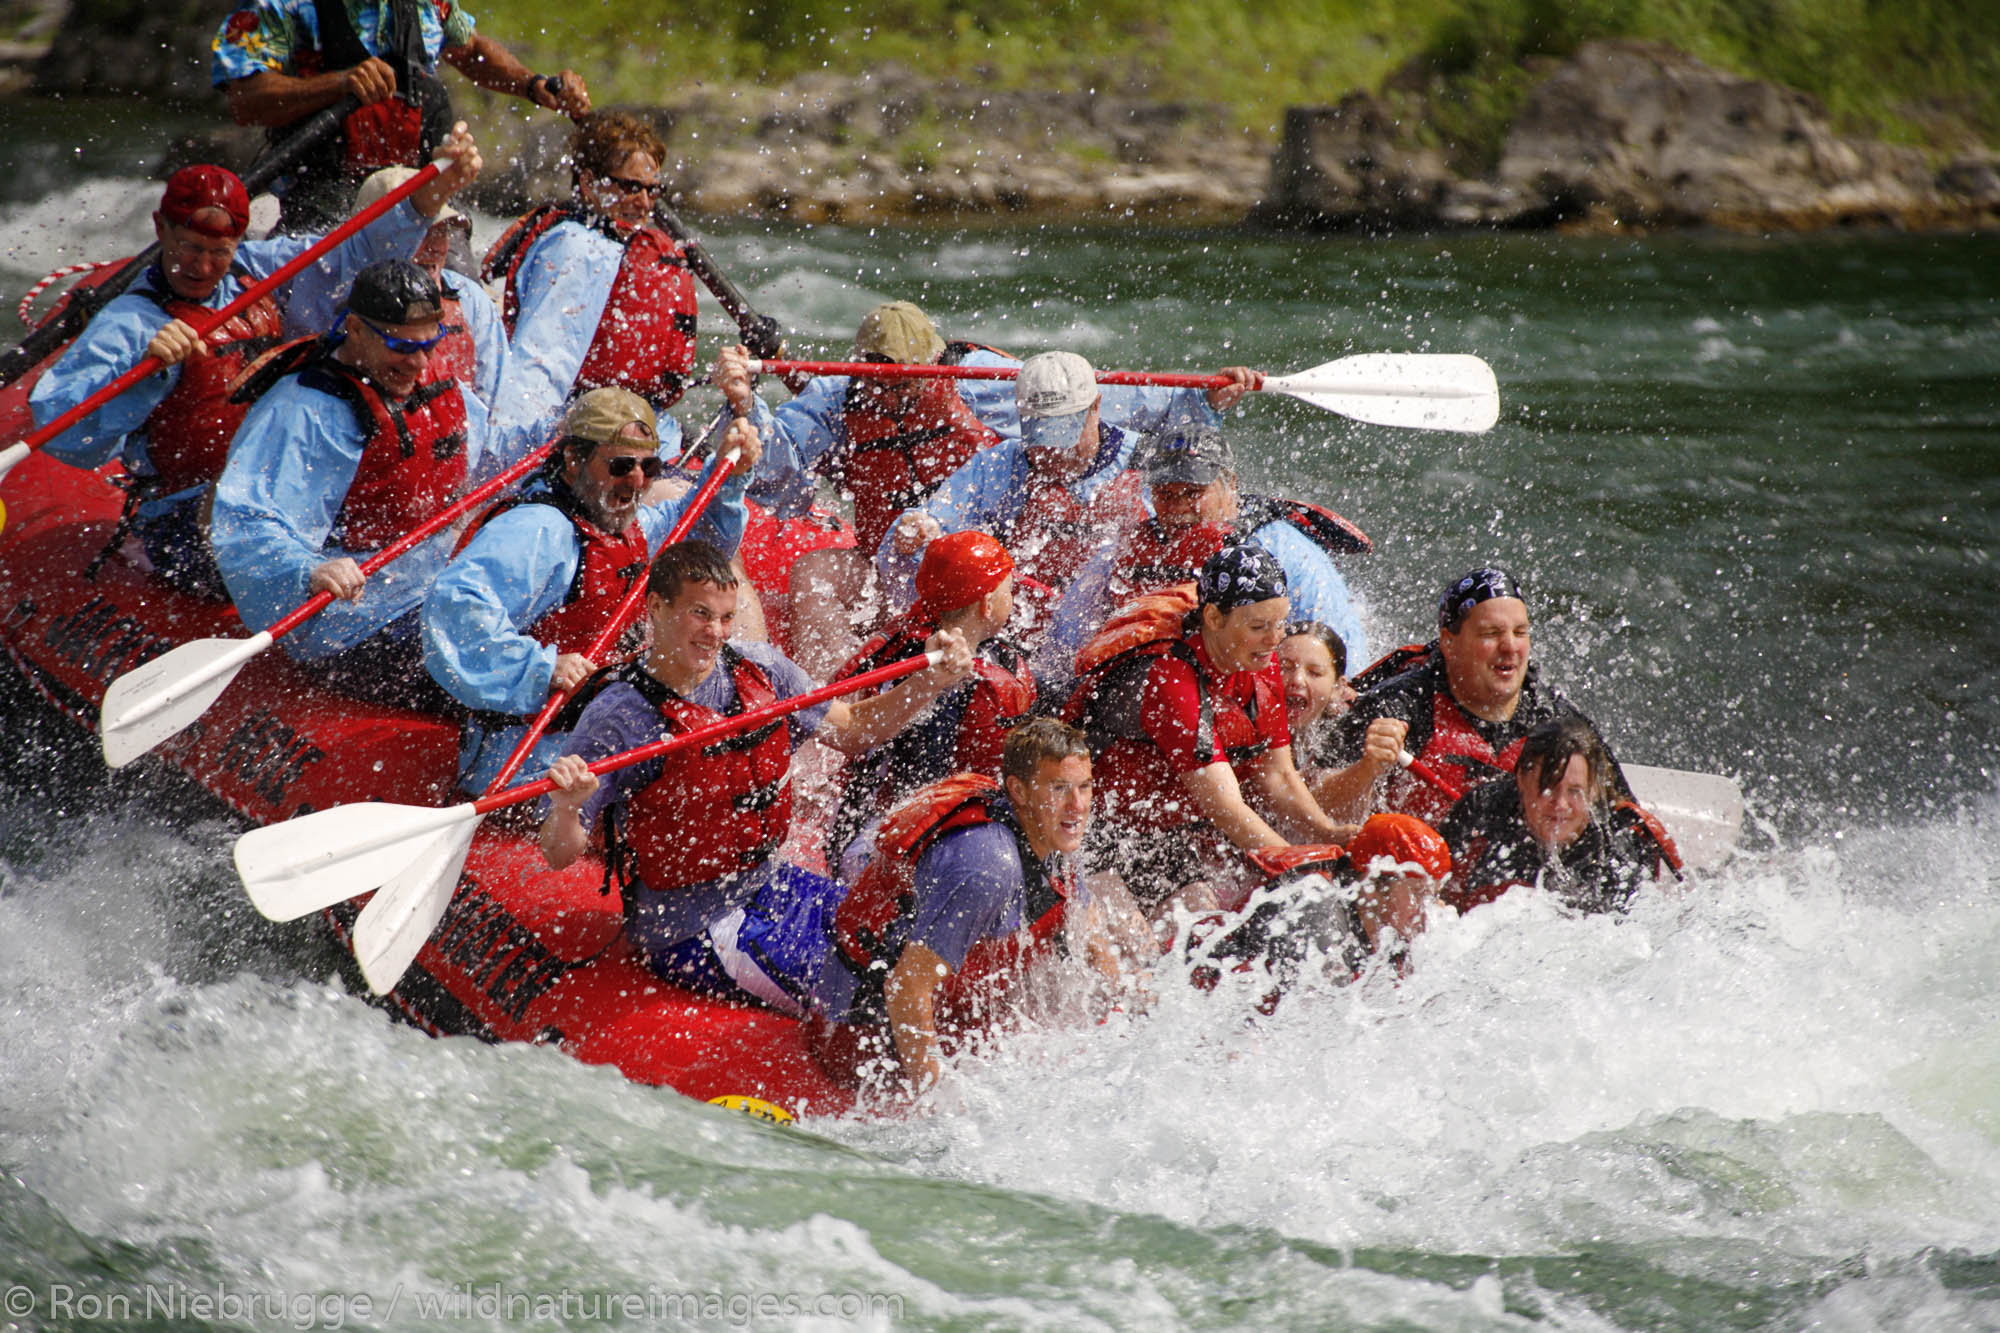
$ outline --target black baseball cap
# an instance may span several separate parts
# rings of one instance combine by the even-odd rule
[[[438,320],[442,312],[442,297],[437,283],[426,270],[405,258],[376,263],[362,270],[353,280],[347,303],[349,313],[383,324],[417,324]]]

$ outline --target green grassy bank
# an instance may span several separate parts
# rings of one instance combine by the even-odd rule
[[[1463,159],[1490,158],[1539,64],[1593,38],[1617,36],[1666,42],[1724,69],[1797,87],[1825,101],[1842,130],[1945,151],[2000,142],[2000,4],[1962,0],[1287,0],[1258,4],[1221,0],[1111,0],[1069,4],[1030,0],[757,0],[736,9],[681,0],[469,0],[484,27],[545,65],[563,61],[587,73],[604,99],[661,101],[692,84],[775,83],[818,69],[847,75],[892,60],[928,76],[1002,88],[1095,88],[1125,96],[1220,103],[1242,129],[1274,134],[1285,106],[1327,103],[1356,88],[1427,103],[1422,120]]]

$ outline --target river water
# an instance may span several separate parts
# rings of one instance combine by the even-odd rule
[[[424,1039],[344,993],[310,928],[267,925],[244,905],[227,861],[236,827],[145,763],[116,777],[9,690],[0,830],[0,1318],[31,1328],[534,1328],[559,1326],[1012,1329],[2000,1330],[2000,587],[1990,562],[2000,541],[2000,237],[1272,239],[1213,232],[992,230],[944,235],[728,228],[713,236],[718,260],[812,352],[835,352],[876,300],[916,298],[950,331],[1024,352],[1067,346],[1108,367],[1299,369],[1357,351],[1477,352],[1497,370],[1503,421],[1478,438],[1364,428],[1274,395],[1253,396],[1229,424],[1252,484],[1326,502],[1373,534],[1376,554],[1350,562],[1377,648],[1423,635],[1442,579],[1491,559],[1521,574],[1535,614],[1538,658],[1634,761],[1736,776],[1752,809],[1737,861],[1620,919],[1571,920],[1525,894],[1432,929],[1408,979],[1303,995],[1252,1023],[1243,996],[1165,988],[1151,1016],[1029,1031],[999,1055],[958,1068],[935,1115],[773,1128],[535,1050]],[[93,166],[12,190],[0,270],[7,301],[49,266],[141,244],[152,190],[100,151]]]

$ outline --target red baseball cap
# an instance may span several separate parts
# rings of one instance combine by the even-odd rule
[[[1443,880],[1452,872],[1452,860],[1447,843],[1432,827],[1420,819],[1402,813],[1384,812],[1371,815],[1346,849],[1353,867],[1364,876],[1372,872],[1379,861],[1388,860],[1401,867],[1413,864],[1432,879]],[[1387,873],[1408,873],[1399,869]]]
[[[248,228],[250,202],[245,186],[233,172],[215,165],[199,164],[182,168],[170,177],[158,211],[167,221],[213,237],[231,239],[241,237]],[[229,217],[229,228],[195,221],[203,212],[211,209],[219,210]]]
[[[969,605],[998,587],[1014,570],[1014,561],[1005,548],[989,534],[973,530],[942,535],[929,544],[915,578],[915,588],[922,606],[933,615],[942,615]]]

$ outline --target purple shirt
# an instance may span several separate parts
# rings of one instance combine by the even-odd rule
[[[585,708],[563,751],[590,762],[648,744],[671,734],[660,712],[631,684],[619,680],[605,687]],[[752,898],[765,876],[742,874],[658,894],[641,892],[640,899],[648,907],[647,934],[663,944],[690,937]],[[595,829],[605,809],[658,780],[666,761],[655,758],[601,775],[600,785],[578,813],[584,829]],[[729,646],[765,671],[778,698],[791,698],[815,688],[810,677],[773,645],[762,642],[746,642]],[[692,703],[721,713],[735,703],[735,682],[719,664],[686,698]],[[821,704],[790,714],[785,721],[794,750],[819,730],[828,705]]]
[[[941,838],[918,860],[913,879],[914,910],[890,927],[887,950],[896,956],[912,942],[926,946],[956,972],[974,945],[985,939],[1004,938],[1022,928],[1026,895],[1022,845],[1007,825],[994,821],[955,831]],[[835,951],[831,951],[813,990],[816,999],[828,1015],[845,1016],[855,1001],[856,976]],[[1054,876],[1063,873],[1059,855],[1042,865]],[[1080,885],[1069,900],[1073,908],[1083,903]]]

